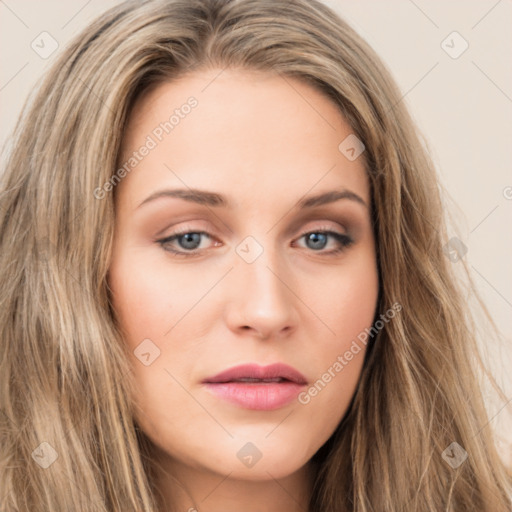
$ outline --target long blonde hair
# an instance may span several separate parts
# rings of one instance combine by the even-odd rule
[[[474,327],[442,246],[447,240],[435,169],[391,76],[372,48],[329,8],[315,0],[128,0],[109,10],[78,35],[60,55],[23,109],[2,171],[0,194],[0,498],[4,511],[159,511],[158,493],[154,486],[148,441],[133,420],[131,368],[110,300],[106,278],[111,254],[115,216],[113,192],[100,199],[94,191],[108,182],[117,170],[120,146],[130,110],[144,88],[205,67],[256,69],[302,80],[329,96],[365,145],[364,158],[372,189],[373,217],[381,280],[378,310],[380,314],[399,301],[403,310],[372,339],[354,400],[336,431],[314,457],[318,473],[309,509],[316,512],[425,511],[510,511],[512,473],[498,457],[486,415],[480,385],[481,358],[476,345]],[[455,441],[469,456],[457,469],[450,466],[441,455]]]

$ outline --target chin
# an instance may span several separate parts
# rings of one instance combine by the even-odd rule
[[[209,463],[209,469],[223,474],[230,470],[230,478],[238,478],[246,480],[258,481],[284,478],[296,472],[306,465],[313,455],[314,449],[309,453],[304,453],[304,444],[293,443],[277,437],[271,441],[263,437],[258,441],[242,441],[238,438],[230,441],[229,446],[225,446],[223,450],[219,446],[217,453],[212,455],[219,462],[213,468],[210,459]]]

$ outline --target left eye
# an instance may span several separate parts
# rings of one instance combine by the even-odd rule
[[[338,245],[336,248],[326,252],[326,254],[334,254],[342,251],[353,243],[353,240],[347,235],[332,231],[326,231],[323,230],[319,231],[314,231],[303,234],[299,239],[304,238],[306,239],[306,243],[311,242],[312,246],[310,248],[315,250],[324,249],[328,239],[332,238],[336,241]]]
[[[201,237],[212,238],[209,234],[203,231],[186,231],[188,232],[177,233],[162,239],[156,241],[167,251],[178,256],[195,256],[199,253],[198,247],[201,241]],[[347,235],[332,231],[322,230],[306,232],[297,239],[305,238],[307,244],[311,244],[308,248],[312,249],[315,253],[324,249],[329,239],[332,238],[337,242],[338,246],[330,251],[324,251],[324,254],[334,254],[342,251],[353,243],[353,240]],[[174,241],[178,242],[182,250],[172,248],[171,245]]]

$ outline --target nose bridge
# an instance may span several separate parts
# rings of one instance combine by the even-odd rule
[[[265,236],[259,235],[257,240],[254,236],[248,236],[236,247],[236,251],[240,259],[237,263],[239,278],[246,285],[251,288],[254,292],[274,300],[288,298],[288,294],[282,288],[286,288],[279,274],[283,274],[284,265],[283,254],[274,245],[271,241],[271,236]]]
[[[236,290],[234,298],[238,312],[238,322],[261,331],[279,330],[290,325],[294,318],[295,306],[294,295],[291,291],[292,287],[283,254],[278,247],[271,242],[272,236],[259,235],[247,236],[236,248],[237,258],[234,275]]]

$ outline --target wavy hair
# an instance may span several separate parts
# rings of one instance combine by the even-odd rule
[[[0,178],[0,497],[5,511],[159,511],[159,496],[154,484],[148,440],[133,419],[133,382],[129,360],[111,303],[107,279],[115,223],[114,192],[100,199],[94,192],[116,174],[124,131],[134,101],[150,86],[205,68],[260,70],[302,80],[332,99],[366,149],[363,155],[371,186],[373,221],[380,278],[378,315],[399,301],[403,310],[372,339],[352,405],[331,437],[314,456],[318,468],[309,510],[316,512],[465,511],[510,512],[512,473],[498,456],[481,391],[482,362],[471,317],[451,265],[442,250],[447,238],[437,176],[425,142],[419,133],[389,72],[371,47],[339,16],[317,0],[130,0],[113,7],[83,30],[56,58],[37,90],[32,91],[18,120]],[[441,454],[454,441],[467,450],[468,458],[456,470],[446,463]]]

